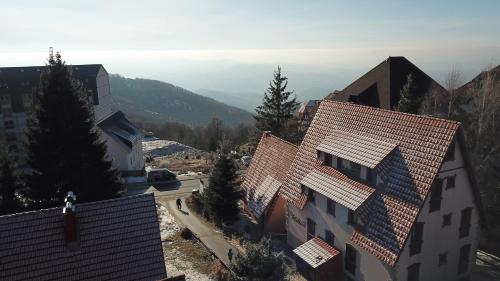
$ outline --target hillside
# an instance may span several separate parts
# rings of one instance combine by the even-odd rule
[[[114,101],[117,107],[133,119],[160,123],[166,121],[175,121],[187,124],[199,125],[203,125],[207,123],[214,117],[219,117],[226,125],[233,125],[241,123],[248,123],[253,121],[251,114],[246,111],[194,93],[180,87],[167,83],[159,81],[139,78],[133,79],[127,78],[117,75],[110,75],[110,85]]]

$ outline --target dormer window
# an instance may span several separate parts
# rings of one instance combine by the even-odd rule
[[[349,177],[355,179],[361,179],[361,165],[358,164],[345,159],[341,159],[340,164],[340,171],[345,174]]]

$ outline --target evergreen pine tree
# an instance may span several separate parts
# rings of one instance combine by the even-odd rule
[[[263,104],[256,108],[256,114],[254,117],[256,121],[256,126],[260,132],[260,134],[264,131],[270,131],[274,134],[288,140],[293,137],[290,136],[290,132],[298,132],[297,122],[290,122],[294,119],[294,114],[299,105],[295,97],[290,97],[293,92],[287,91],[288,78],[281,75],[281,67],[278,66],[277,70],[274,73],[274,80],[269,83],[269,87],[263,99]],[[295,126],[295,128],[289,128],[289,126]]]
[[[2,198],[0,206],[0,214],[8,214],[17,212],[20,208],[20,203],[16,196],[16,192],[17,192],[20,186],[18,178],[14,171],[13,163],[11,160],[10,156],[5,149],[4,143],[0,143],[0,194]]]
[[[235,258],[233,266],[233,275],[230,281],[249,281],[253,280],[272,281],[281,281],[288,280],[288,275],[286,270],[284,258],[283,257],[272,252],[272,241],[268,238],[263,238],[258,244],[245,243],[245,254],[238,254]]]
[[[237,169],[236,164],[232,158],[226,155],[221,155],[218,159],[210,176],[208,188],[204,190],[205,211],[216,223],[229,222],[233,221],[238,218],[239,210],[238,203],[241,198],[241,194],[235,183]]]
[[[122,189],[117,172],[105,158],[106,154],[106,145],[99,139],[99,135],[94,125],[94,118],[92,109],[88,105],[85,95],[80,86],[73,79],[69,68],[68,68],[58,52],[55,56],[51,54],[41,78],[34,123],[28,130],[27,160],[33,172],[27,177],[30,198],[33,202],[34,207],[46,207],[58,205],[62,202],[68,191],[73,191],[78,197],[78,202],[101,200],[117,197]]]
[[[407,77],[407,82],[403,87],[400,92],[400,99],[397,106],[396,110],[402,112],[414,114],[418,114],[420,112],[420,108],[423,100],[423,97],[419,95],[416,84],[414,80],[414,76],[411,72]]]

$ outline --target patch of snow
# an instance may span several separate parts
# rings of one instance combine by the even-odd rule
[[[142,144],[143,154],[153,158],[160,157],[182,157],[189,156],[198,155],[202,153],[202,151],[186,145],[177,142],[175,141],[163,140],[155,140],[144,142]]]
[[[179,226],[176,222],[174,218],[168,211],[165,207],[161,205],[157,205],[157,208],[158,218],[160,226],[161,240],[164,241],[179,231],[180,231],[180,227]]]

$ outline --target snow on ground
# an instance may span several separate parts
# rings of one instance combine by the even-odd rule
[[[142,143],[143,154],[154,158],[159,157],[183,157],[188,156],[199,155],[202,151],[186,145],[179,143],[175,141],[163,140],[156,140],[152,141],[148,141]]]
[[[179,225],[176,222],[174,218],[168,211],[165,207],[161,205],[157,205],[157,210],[160,227],[161,236],[161,240],[164,241],[172,236],[177,233],[180,229]]]
[[[207,275],[201,273],[195,270],[191,262],[182,258],[183,255],[175,247],[168,247],[173,244],[167,240],[181,230],[174,218],[164,206],[157,204],[157,210],[160,227],[161,239],[168,250],[164,250],[167,274],[169,276],[175,276],[181,274],[185,274],[186,278],[186,281],[211,281],[212,279]]]

